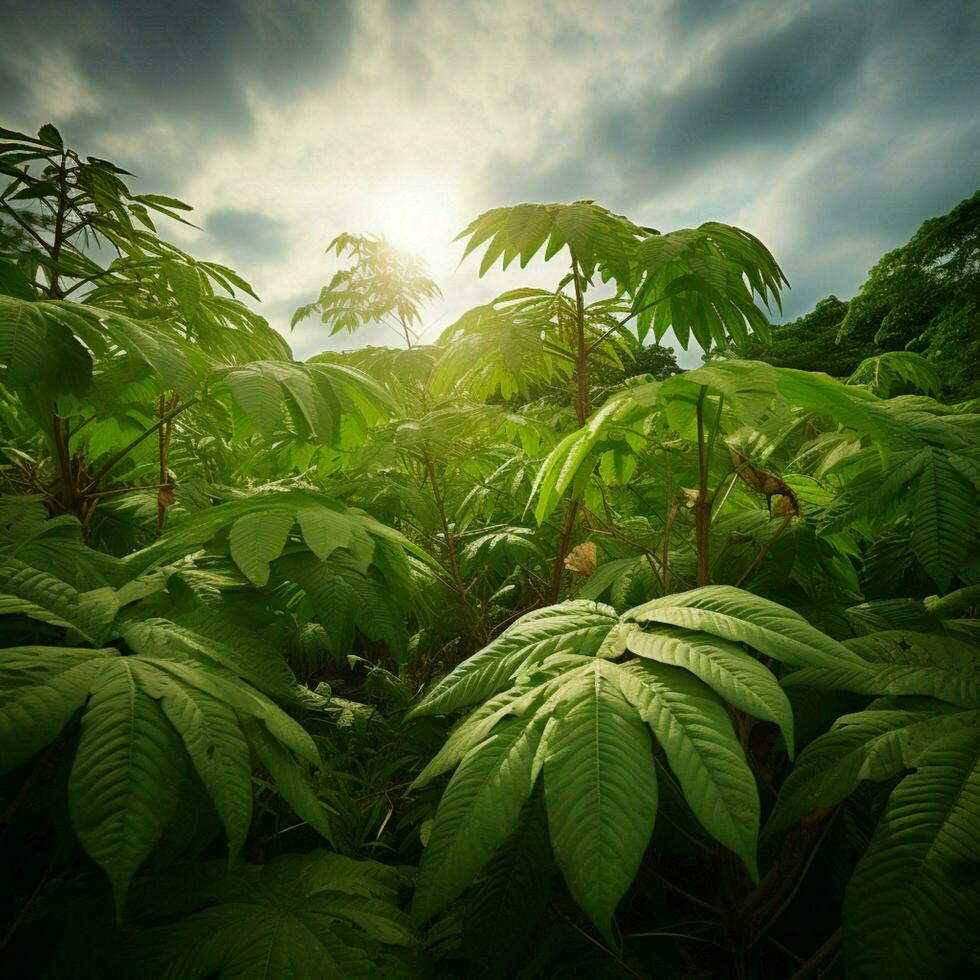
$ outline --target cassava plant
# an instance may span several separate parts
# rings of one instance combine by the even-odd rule
[[[772,254],[748,232],[718,223],[662,234],[588,201],[492,209],[460,235],[481,267],[561,257],[564,273],[552,289],[515,288],[465,314],[433,343],[426,304],[439,293],[422,263],[376,236],[338,235],[329,251],[350,261],[293,320],[317,315],[332,334],[386,321],[399,346],[322,352],[301,363],[255,309],[252,289],[230,268],[191,257],[162,234],[190,210],[176,198],[132,194],[120,167],[77,153],[48,125],[36,135],[0,132],[0,470],[0,863],[0,955],[11,976],[130,978],[527,977],[945,978],[976,970],[980,853],[980,550],[977,546],[980,426],[975,404],[943,405],[944,362],[907,350],[875,354],[845,379],[740,358],[764,351],[785,280]],[[694,342],[711,355],[703,367],[681,373],[652,341]]]

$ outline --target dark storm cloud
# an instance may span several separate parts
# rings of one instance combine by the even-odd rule
[[[89,139],[102,132],[164,120],[179,123],[196,136],[247,132],[251,120],[248,105],[249,90],[278,97],[293,94],[301,85],[331,77],[343,65],[352,27],[348,2],[304,0],[170,0],[156,3],[143,0],[8,0],[4,5],[5,55],[0,61],[0,91],[4,113],[30,111],[32,89],[40,83],[35,73],[43,69],[42,52],[55,52],[79,74],[91,109],[57,120],[69,132],[79,132]],[[37,68],[32,71],[10,53],[19,49],[35,56]]]
[[[235,262],[250,263],[257,261],[275,261],[285,253],[288,243],[288,227],[285,222],[254,211],[227,208],[211,211],[206,218],[204,229],[212,240]]]
[[[668,59],[684,69],[679,80],[651,68],[648,82],[584,106],[574,134],[547,134],[547,152],[523,157],[502,152],[486,169],[486,197],[499,201],[595,199],[657,224],[663,205],[687,224],[713,217],[733,221],[740,208],[788,181],[781,221],[796,227],[795,236],[779,255],[796,287],[787,304],[787,313],[802,312],[832,288],[849,296],[881,252],[903,242],[925,218],[949,209],[980,185],[980,4],[970,0],[827,0],[810,4],[788,4],[771,0],[676,0],[650,28],[668,39]]]
[[[722,0],[672,4],[663,20],[670,39],[670,59],[689,66],[680,82],[666,89],[658,71],[641,90],[583,107],[584,122],[576,139],[553,144],[567,148],[543,167],[528,166],[528,161],[503,157],[493,162],[489,179],[493,192],[512,197],[514,190],[538,190],[547,185],[567,199],[601,183],[606,199],[620,197],[619,204],[635,203],[637,194],[654,187],[659,193],[746,148],[778,150],[791,147],[799,136],[808,134],[859,93],[859,79],[873,41],[876,24],[868,3],[824,2],[777,21],[776,13],[795,8],[771,1],[742,6]],[[756,28],[720,44],[703,45],[702,30],[731,24],[738,10],[749,11]]]
[[[671,182],[720,157],[748,146],[759,148],[787,142],[825,119],[846,97],[862,64],[869,24],[860,16],[858,4],[841,5],[825,4],[806,15],[790,21],[780,29],[736,42],[716,59],[702,58],[678,91],[663,93],[651,86],[640,98],[627,104],[611,105],[596,115],[589,127],[589,139],[622,158],[627,182],[644,181],[652,168],[657,180]]]

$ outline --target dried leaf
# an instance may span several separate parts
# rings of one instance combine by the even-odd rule
[[[589,577],[595,570],[597,566],[597,554],[595,544],[589,540],[573,548],[566,557],[564,563],[566,569]]]

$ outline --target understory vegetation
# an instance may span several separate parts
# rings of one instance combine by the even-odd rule
[[[460,233],[465,270],[508,269],[514,287],[423,344],[427,305],[439,292],[422,262],[372,235],[341,234],[327,249],[342,268],[294,316],[333,335],[386,321],[401,342],[295,360],[286,341],[256,311],[252,287],[231,268],[194,258],[156,230],[190,218],[183,201],[131,191],[125,170],[70,149],[50,124],[35,136],[0,130],[0,554],[0,862],[5,976],[294,978],[355,977],[965,977],[980,966],[980,553],[977,546],[980,427],[976,367],[977,197],[885,257],[849,305],[832,298],[794,325],[784,351],[814,338],[842,356],[826,375],[787,365],[779,354],[782,270],[763,242],[720,222],[665,233],[588,201],[493,208]],[[664,340],[708,351],[703,367],[681,372]],[[551,288],[529,288],[521,273],[532,259],[550,259]]]

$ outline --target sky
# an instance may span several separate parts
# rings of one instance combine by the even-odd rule
[[[263,300],[260,311],[286,335],[297,356],[397,340],[378,325],[332,338],[312,319],[289,331],[291,311],[312,300],[337,266],[323,251],[338,232],[378,233],[424,257],[444,296],[426,310],[424,339],[433,340],[465,310],[519,285],[553,286],[565,271],[555,261],[477,275],[478,260],[459,263],[462,247],[451,240],[479,212],[507,204],[591,199],[663,232],[714,220],[736,224],[763,238],[790,278],[782,320],[803,314],[825,295],[852,296],[882,253],[905,242],[924,219],[945,212],[980,186],[980,2],[976,0],[595,0],[458,0],[157,0],[4,0],[4,37],[0,52],[0,126],[33,131],[48,120],[81,152],[107,158],[137,175],[136,190],[174,195],[192,203],[199,232],[174,226],[172,238],[196,256],[228,263],[248,277]],[[700,361],[692,350],[678,356],[687,367]]]

